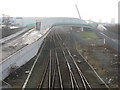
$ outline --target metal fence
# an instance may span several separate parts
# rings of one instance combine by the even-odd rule
[[[103,38],[105,38],[105,44],[112,47],[114,49],[119,52],[120,51],[119,46],[120,48],[120,43],[116,41],[112,40],[113,39],[106,36],[99,31],[95,30],[96,34]]]

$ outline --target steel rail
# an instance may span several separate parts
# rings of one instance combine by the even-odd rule
[[[84,75],[78,66],[76,62],[71,54],[69,50],[68,51],[68,52],[72,59],[77,69],[82,77],[82,78],[84,81],[84,83],[88,83],[87,84],[90,89],[92,89],[89,83]],[[84,85],[86,88],[87,90],[87,87],[88,86]]]
[[[91,90],[92,89],[89,83],[84,75],[78,66],[74,58],[68,48],[66,46],[67,51],[71,57],[74,62],[75,66],[76,64],[77,69],[81,74],[85,82],[88,86]],[[58,35],[59,35],[59,34],[58,33]],[[87,87],[86,88],[87,90]]]
[[[99,79],[106,87],[106,88],[110,89],[110,88],[104,81],[98,74],[93,67],[87,60],[78,50],[76,45],[74,46],[77,48],[75,48],[78,53],[84,60],[90,67],[93,71],[95,74]]]
[[[100,77],[93,67],[83,55],[79,52],[77,48],[76,43],[75,44],[75,49],[78,53],[84,60],[92,70],[99,79],[105,86],[106,88],[110,89],[109,85],[106,84],[104,80]],[[71,36],[70,35],[70,37],[71,37]]]
[[[66,56],[65,57],[65,52],[62,50],[64,56],[67,63],[68,71],[69,69],[71,83],[72,88],[73,90],[75,88],[73,80],[72,76],[73,78],[72,74],[72,71],[69,63]],[[61,48],[62,48],[62,47],[61,46]]]
[[[52,86],[51,87],[52,87],[52,89],[54,88],[54,83],[55,83],[55,76],[56,76],[56,64],[55,64],[54,71],[53,71]],[[56,63],[56,62],[55,62]]]
[[[70,73],[71,80],[72,88],[75,88],[73,81],[75,82],[77,88],[79,88],[79,87],[76,80],[71,68],[66,56],[65,57],[65,52],[63,51],[64,56],[67,63],[68,68]],[[73,79],[72,80],[72,78],[73,78]]]
[[[82,54],[78,51],[77,47],[75,48],[78,53],[84,60],[90,67],[93,71],[95,74],[99,79],[106,87],[106,88],[110,89],[110,88],[104,81],[98,74],[94,69],[92,65],[90,65],[90,64]],[[62,39],[59,34],[58,35],[60,38],[61,41]],[[85,78],[85,76],[83,77]],[[71,54],[71,56],[72,56],[72,55]],[[83,74],[83,73],[82,72],[82,74]],[[86,80],[87,79],[85,79],[85,80]]]
[[[83,74],[77,64],[67,47],[64,45],[66,47],[66,49],[72,59],[78,71],[81,78],[82,79],[83,85],[84,86],[85,90],[87,90],[87,86],[86,85],[87,84],[90,89],[92,89],[89,83],[88,82]],[[59,34],[57,34],[60,37]],[[63,41],[62,38],[61,39]],[[85,83],[87,83],[85,84]]]
[[[25,89],[30,77],[35,66],[39,57],[40,56],[44,46],[46,43],[47,42],[44,42],[40,51],[37,56],[37,57],[34,62],[30,71],[22,87],[22,90],[24,90]]]
[[[52,85],[52,90],[54,87],[55,80],[56,72],[56,68],[57,60],[55,60],[55,66],[53,72]],[[52,39],[53,41],[54,42],[55,42],[54,37],[54,35]],[[55,43],[54,45],[54,53],[55,51]]]
[[[77,82],[75,79],[73,72],[72,72],[70,65],[65,55],[65,53],[64,50],[62,48],[63,53],[66,60],[67,64],[68,65],[69,71],[72,74],[73,78],[78,89],[80,87],[77,85]],[[82,80],[83,83],[84,83],[84,85],[86,84],[84,83],[83,79]],[[57,38],[58,38],[58,36],[56,35]],[[61,48],[63,47],[60,45]],[[59,38],[61,37],[59,36]],[[61,40],[62,40],[62,39]],[[59,43],[60,44],[60,43]],[[81,76],[81,75],[80,75]],[[82,78],[82,77],[81,77]]]
[[[57,53],[55,49],[56,54],[55,52],[57,63],[58,73],[59,73],[60,85],[61,89],[63,90],[63,83],[61,74],[60,67],[60,66]]]
[[[43,84],[46,77],[47,71],[49,72],[48,76],[49,75],[48,79],[49,77],[48,87],[50,90],[50,85],[51,73],[50,75],[51,71],[50,72],[51,68],[50,70],[51,64],[50,66],[51,62],[51,48],[50,51],[50,58],[46,66],[45,70],[43,74],[42,79],[38,87],[39,90],[42,89]],[[50,43],[51,43],[51,39],[49,38]]]
[[[66,56],[65,52],[62,48],[61,44],[59,43],[60,46],[62,50],[62,52],[67,63],[67,66],[70,73],[71,85],[73,90],[75,88],[74,83],[75,82],[77,88],[79,88],[79,87],[76,80],[74,75],[71,69],[70,64]],[[57,36],[56,35],[56,37],[57,37]],[[61,40],[62,40],[62,39],[61,38]],[[74,82],[73,83],[73,81],[74,81]]]
[[[99,79],[109,90],[110,88],[104,81],[98,74],[95,70],[91,64],[90,66],[90,63],[85,59],[87,58],[83,58],[85,57],[76,49],[76,50],[79,54],[81,57],[82,55],[82,57],[85,61],[90,67]]]
[[[41,89],[44,82],[45,78],[49,65],[49,60],[48,62],[45,69],[44,73],[42,77],[42,79],[38,87],[39,90]]]
[[[62,52],[67,63],[67,65],[70,75],[71,85],[72,89],[74,89],[74,85],[73,78],[71,72],[72,74],[72,71],[70,67],[69,63],[65,55],[65,52],[62,50]],[[62,49],[61,45],[60,44],[59,42],[59,44],[61,48]]]
[[[52,70],[51,66],[52,68],[51,61],[51,48],[50,51],[50,57],[49,70],[49,83],[48,87],[49,85],[49,90],[50,90],[51,86],[51,68]]]

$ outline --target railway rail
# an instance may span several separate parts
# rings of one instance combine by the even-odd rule
[[[74,57],[74,54],[73,53],[77,52],[78,54],[77,56],[80,56],[80,58],[82,58],[86,63],[88,65],[92,72],[94,72],[94,73],[98,79],[102,82],[101,85],[104,85],[106,89],[107,88],[107,89],[110,89],[110,87],[103,81],[102,78],[97,74],[97,72],[94,70],[94,68],[92,67],[92,65],[90,65],[90,63],[86,59],[77,49],[76,46],[74,45],[75,48],[74,48],[74,51],[73,51],[73,47],[72,46],[71,47],[69,47],[70,46],[69,44],[71,43],[69,42],[71,40],[71,41],[75,41],[72,39],[71,35],[68,36],[71,38],[69,40],[66,34],[65,35],[63,33],[62,36],[61,35],[57,33],[57,36],[58,36],[59,40],[61,40],[62,42],[64,47],[66,47],[66,48],[70,56],[71,56],[72,59],[73,59],[76,65],[78,64],[76,62]],[[67,37],[67,40],[64,39]],[[86,79],[86,82],[87,82],[87,79]],[[77,67],[80,68],[80,67]],[[72,48],[72,50],[71,49]],[[84,76],[84,77],[86,77]],[[64,35],[64,36],[63,35]],[[83,73],[82,74],[83,74]],[[89,83],[88,83],[89,84]],[[90,86],[90,85],[89,86]],[[103,88],[103,87],[102,88]]]
[[[62,49],[62,51],[66,60],[67,63],[67,65],[69,69],[70,75],[71,77],[72,88],[74,88],[76,86],[77,88],[80,88],[80,86],[77,83],[76,79],[81,78],[81,81],[83,85],[83,88],[85,88],[85,90],[87,90],[89,88],[91,90],[91,87],[83,74],[76,63],[73,57],[72,57],[72,55],[70,54],[70,51],[66,48],[63,50],[63,48],[62,45],[60,45],[60,43],[59,44]],[[70,62],[72,62],[74,64],[74,68],[73,67],[72,65],[70,65]],[[77,76],[78,78],[75,77],[76,75],[75,75],[78,72],[78,76]],[[73,84],[73,81],[75,82],[76,85]],[[60,40],[63,40],[59,36]],[[64,43],[64,47],[66,47]],[[77,70],[76,73],[74,71]],[[74,69],[75,67],[76,69]],[[72,78],[74,78],[74,80]],[[57,37],[57,34],[56,37]],[[70,56],[68,57],[68,56]],[[72,60],[70,61],[70,60]],[[73,69],[72,68],[73,68]],[[74,69],[74,70],[73,69]],[[79,76],[80,76],[80,77]]]
[[[88,77],[86,77],[86,73],[83,73],[82,66],[81,68],[79,63],[78,65],[76,58],[74,56],[74,52],[76,55],[76,53],[80,55],[78,55],[77,59],[82,60],[80,61],[84,60],[85,62],[85,58],[79,54],[78,51],[74,49],[74,50],[71,49],[72,45],[70,46],[68,46],[67,42],[71,43],[70,42],[71,37],[68,36],[58,32],[59,31],[52,29],[48,37],[45,39],[47,39],[43,46],[42,45],[42,49],[39,53],[31,69],[30,73],[29,73],[27,78],[24,83],[22,88],[23,90],[27,88],[37,88],[40,90],[44,89],[42,88],[47,88],[50,90],[55,90],[53,89],[58,88],[62,90],[63,90],[66,88],[70,88],[73,90],[78,90],[82,89],[87,90],[91,90],[94,88]],[[104,88],[109,89],[109,86],[103,82],[101,82],[105,85],[99,86],[100,87]],[[100,78],[97,76],[95,76],[95,73],[93,73],[93,76],[96,78]],[[90,67],[87,63],[84,65],[88,65],[86,67],[90,68]],[[94,72],[92,69],[88,69],[93,72]],[[99,81],[97,85],[101,85],[99,83]],[[66,43],[65,41],[66,38]]]

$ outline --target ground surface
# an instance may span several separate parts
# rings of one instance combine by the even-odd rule
[[[80,42],[79,43],[77,38],[77,41],[75,37],[75,39],[77,44],[76,43],[77,48],[81,53],[88,58],[88,60],[91,64],[101,76],[106,82],[107,83],[109,83],[111,87],[118,87],[118,62],[119,64],[118,57],[118,52],[114,51],[112,48],[107,45],[104,45],[102,41],[102,44],[98,44],[98,42],[94,42],[94,43],[93,47],[92,45],[87,46],[89,45],[86,46],[82,44],[84,43]],[[82,34],[79,34],[80,38],[84,36],[83,35],[81,32],[78,32]],[[85,41],[87,40],[83,38]],[[77,30],[76,33],[78,33],[77,31],[79,30]],[[84,35],[86,38],[87,36]],[[92,30],[91,33],[93,33]],[[91,39],[94,40],[94,38]],[[87,42],[89,41],[88,39]],[[88,31],[87,33],[89,33]]]
[[[92,65],[94,69],[110,88],[117,88],[118,86],[118,66],[117,68],[118,58],[117,53],[107,46],[102,44],[99,45],[94,43],[94,45],[91,45],[91,42],[89,45],[85,45],[81,42],[79,40],[77,36],[77,38],[70,32],[74,32],[79,33],[77,32],[78,30],[80,34],[78,34],[80,37],[81,39],[81,36],[87,38],[86,36],[87,34],[90,38],[90,40],[86,39],[84,40],[90,42],[90,41],[98,38],[98,36],[96,36],[94,32],[84,32],[80,33],[79,29],[77,30],[70,30],[71,26],[67,27],[61,26],[63,27],[56,27],[51,30],[56,30],[59,35],[58,34],[59,40],[57,38],[53,38],[56,40],[55,45],[57,46],[54,46],[54,40],[52,38],[51,41],[48,40],[52,37],[55,37],[54,33],[50,34],[45,40],[47,42],[44,46],[41,54],[33,71],[26,87],[32,88],[33,87],[37,87],[37,86],[42,78],[42,76],[47,65],[48,60],[50,60],[50,55],[49,48],[51,48],[52,55],[51,57],[53,61],[52,62],[52,70],[53,72],[56,64],[55,61],[55,57],[56,57],[54,52],[53,52],[56,48],[57,52],[58,58],[60,64],[60,68],[64,87],[70,88],[69,74],[64,56],[61,51],[61,49],[59,45],[60,42],[61,44],[63,49],[66,53],[66,58],[68,58],[68,60],[72,60],[67,52],[65,48],[65,44],[69,50],[70,50],[71,54],[77,63],[77,64],[82,71],[85,76],[90,84],[93,88],[103,88],[104,86],[87,64],[84,60],[79,54],[80,53],[86,58],[88,62]],[[5,79],[5,82],[9,83],[13,88],[20,88],[22,87],[29,72],[28,73],[25,71],[30,71],[31,68],[33,63],[36,59],[37,55],[25,65],[20,68],[14,72]],[[80,81],[79,79],[81,79],[77,76],[77,72],[75,68],[74,67],[74,63],[71,61],[69,61],[70,65],[72,69],[75,74],[77,80]],[[43,84],[44,87],[48,87],[48,82],[49,77],[47,77],[46,76],[45,81]],[[56,83],[55,86],[58,87],[59,87],[60,82],[57,81],[59,81],[58,78],[55,78]],[[59,75],[56,71],[56,77],[60,76]],[[49,73],[45,74],[48,75],[49,75]],[[82,87],[80,83],[80,87]],[[61,41],[60,39],[61,36]],[[59,36],[60,34],[60,38]]]

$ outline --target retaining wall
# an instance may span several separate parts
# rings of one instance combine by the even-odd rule
[[[31,44],[26,46],[10,56],[1,62],[0,63],[0,68],[2,68],[2,70],[0,72],[0,77],[2,77],[2,80],[6,78],[10,73],[11,72],[11,68],[17,68],[25,64],[26,63],[36,55],[44,39],[48,34],[50,31],[49,29],[46,33],[47,34],[45,34],[36,41]]]

